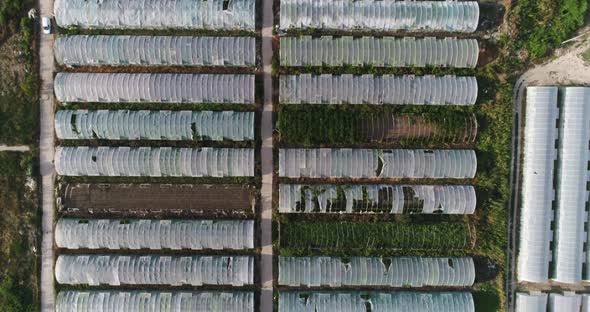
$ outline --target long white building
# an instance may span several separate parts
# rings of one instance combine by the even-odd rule
[[[588,250],[584,248],[589,234],[584,225],[588,220],[586,209],[588,198],[587,184],[589,180],[588,171],[590,132],[590,88],[578,87],[528,87],[527,92],[527,100],[524,139],[524,154],[521,213],[520,220],[520,238],[517,273],[519,281],[542,283],[552,280],[560,283],[577,284],[590,279],[588,269],[584,269],[584,263],[588,263]]]

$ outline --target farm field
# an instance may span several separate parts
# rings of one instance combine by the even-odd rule
[[[186,0],[161,5],[122,5],[114,7],[78,0],[55,1],[56,40],[54,49],[58,72],[54,77],[56,146],[55,163],[58,202],[55,229],[55,251],[56,312],[66,312],[86,300],[104,300],[105,305],[89,306],[90,309],[111,309],[106,301],[129,297],[116,308],[135,312],[147,308],[145,302],[156,303],[150,309],[172,311],[190,310],[259,312],[259,231],[255,220],[258,216],[260,180],[259,154],[255,149],[261,140],[258,125],[261,96],[257,72],[260,66],[260,30],[256,20],[257,0],[195,2]]]
[[[434,22],[423,28],[421,22],[428,23],[429,19],[414,19],[409,24],[384,23],[340,16],[344,28],[318,21],[334,7],[322,2],[318,15],[302,9],[306,0],[281,0],[276,22],[281,30],[279,46],[280,58],[275,58],[274,68],[279,87],[277,111],[277,151],[280,161],[277,172],[281,184],[274,219],[277,224],[274,246],[279,255],[302,257],[408,256],[435,257],[464,256],[479,263],[474,284],[467,287],[465,301],[454,306],[454,311],[503,311],[505,306],[506,243],[511,99],[510,85],[498,77],[494,61],[498,56],[496,41],[487,39],[498,31],[505,8],[499,4],[465,2],[457,3],[478,11],[479,22],[471,25],[467,17],[459,27],[449,20],[444,31]],[[406,192],[407,184],[417,188],[427,185],[441,191],[442,187],[462,185],[463,189],[440,196],[428,192],[385,195],[396,190]],[[411,2],[398,5],[417,5],[432,9],[432,17],[438,14],[434,5],[452,5],[446,2],[416,4]],[[293,311],[288,308],[297,304],[279,299],[279,311]],[[361,188],[360,185],[381,185],[400,181],[387,189]],[[335,287],[332,305],[348,290]],[[352,4],[344,11],[371,15]],[[468,189],[475,190],[467,205],[461,200]],[[361,149],[384,149],[374,158]],[[444,50],[453,45],[454,39],[463,47],[478,47]],[[311,304],[323,311],[331,311],[317,302]],[[420,293],[420,286],[407,289],[413,294]],[[437,44],[436,50],[425,47],[424,43]],[[289,292],[279,285],[279,295]],[[434,288],[429,290],[438,295],[442,291]],[[459,153],[475,156],[460,158]],[[431,311],[424,306],[416,311]],[[298,190],[299,182],[307,185]],[[312,297],[319,292],[306,293]],[[359,286],[356,291],[367,290]]]
[[[303,253],[315,253],[326,251],[349,254],[367,254],[371,255],[394,251],[407,252],[414,250],[434,250],[439,251],[468,250],[472,248],[474,242],[469,225],[464,223],[407,224],[390,222],[377,223],[359,222],[308,222],[302,223],[287,223],[281,224],[280,233],[280,240],[281,252],[288,254],[292,252]]]
[[[446,145],[453,146],[467,146],[474,143],[477,135],[477,122],[474,115],[464,110],[454,110],[450,108],[405,108],[389,107],[376,109],[370,105],[335,107],[323,105],[286,105],[280,107],[278,123],[278,127],[281,142],[287,145],[301,145],[305,146],[320,145],[388,145],[405,147]]]
[[[246,185],[228,184],[207,185],[189,184],[104,184],[65,184],[61,186],[61,190],[59,210],[64,214],[70,216],[84,216],[110,214],[121,216],[166,215],[217,215],[236,216],[253,214],[253,210],[255,203],[255,188]]]
[[[38,228],[39,224],[39,215],[37,203],[36,181],[34,160],[31,153],[0,152],[0,169],[3,173],[0,177],[0,199],[2,203],[2,217],[0,225],[0,303],[6,311],[34,311],[39,302],[39,281],[38,250],[40,235]]]

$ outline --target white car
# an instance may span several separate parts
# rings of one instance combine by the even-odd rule
[[[51,22],[51,18],[47,16],[43,16],[42,19],[41,24],[43,33],[46,34],[51,34],[52,30]]]

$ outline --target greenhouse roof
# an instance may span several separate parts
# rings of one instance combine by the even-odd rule
[[[105,176],[158,177],[162,176],[167,177],[249,177],[254,176],[254,150],[243,148],[211,148],[207,147],[199,148],[153,147],[100,147],[78,146],[76,147],[58,147],[55,154],[55,167],[58,174],[66,176]]]
[[[420,213],[429,214],[433,213],[452,214],[473,214],[476,206],[476,194],[473,186],[461,185],[399,185],[387,184],[341,185],[315,184],[311,185],[293,184],[279,184],[279,212],[284,213],[384,213],[400,214],[405,213]]]
[[[56,39],[54,47],[55,58],[59,64],[71,66],[135,65],[164,65],[187,66],[256,66],[256,42],[254,37],[206,37],[184,36],[135,36],[121,35],[117,36],[99,35],[73,35],[71,36],[61,36]]]
[[[385,104],[412,105],[475,105],[478,93],[478,85],[475,77],[438,76],[421,76],[365,75],[357,76],[349,74],[338,75],[324,74],[320,75],[303,74],[299,75],[281,75],[279,83],[280,104],[366,104],[381,105]]]
[[[115,219],[87,219],[63,218],[58,220],[55,229],[55,239],[57,247],[69,249],[108,249],[112,250],[127,249],[146,249],[157,250],[166,249],[179,250],[183,249],[198,250],[211,249],[215,250],[230,249],[238,250],[254,248],[254,220],[164,220],[134,219],[129,220]]]
[[[255,30],[255,0],[231,0],[228,5],[222,0],[195,1],[191,0],[104,0],[98,1],[76,0],[55,0],[54,13],[58,26],[65,28],[75,26],[83,28],[110,29],[197,29],[220,30]]]
[[[100,110],[96,111],[80,110],[59,110],[55,116],[55,131],[58,139],[73,140],[91,140],[95,139],[114,140],[166,140],[170,141],[181,140],[204,140],[221,141],[226,140],[239,141],[254,140],[254,122],[255,112],[213,111],[154,111],[142,110],[138,111],[120,110]]]

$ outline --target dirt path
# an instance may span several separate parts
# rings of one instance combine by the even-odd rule
[[[26,152],[30,150],[29,146],[14,146],[0,145],[0,152]]]
[[[53,130],[54,118],[53,87],[54,58],[53,51],[53,44],[54,40],[53,36],[41,34],[39,50],[41,87],[40,102],[40,166],[42,189],[41,187],[42,197],[41,203],[42,207],[42,234],[41,257],[41,312],[51,312],[55,311],[55,301],[54,278],[53,261],[54,263],[53,241],[54,197],[53,199],[54,183],[54,167],[53,163],[54,155],[54,134]],[[39,0],[40,16],[53,16],[53,0]]]
[[[273,9],[273,0],[263,0],[263,6],[262,52],[264,80],[264,105],[262,115],[261,129],[262,143],[261,157],[262,171],[262,180],[261,199],[262,203],[261,222],[261,240],[262,246],[260,272],[262,286],[260,306],[260,312],[273,312],[273,265],[272,234],[272,210],[273,166],[273,141],[272,137],[273,131],[272,75],[272,57],[273,53],[272,49]]]

